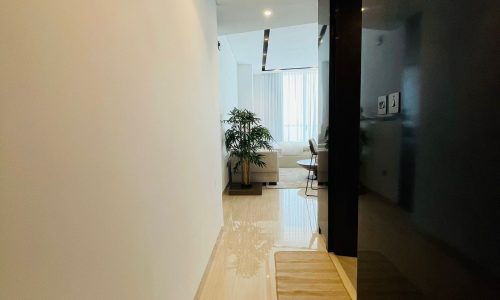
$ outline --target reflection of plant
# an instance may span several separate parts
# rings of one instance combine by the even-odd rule
[[[227,238],[228,248],[236,257],[234,264],[237,274],[247,278],[256,274],[261,264],[267,257],[273,245],[274,241],[273,235],[265,232],[262,228],[256,226],[255,223],[247,221],[233,221],[230,229],[226,234]]]

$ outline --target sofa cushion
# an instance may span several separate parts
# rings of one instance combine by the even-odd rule
[[[309,152],[309,148],[306,142],[284,142],[279,145],[281,152],[280,150],[281,155],[286,156],[291,155],[289,156],[303,155],[305,151],[306,153]]]
[[[262,168],[257,166],[253,164],[250,165],[250,172],[255,173],[275,172],[279,172],[278,155],[279,154],[275,151],[259,151],[258,153],[262,154],[263,156],[262,160],[266,163],[266,166]],[[234,157],[231,157],[231,165],[233,168],[236,164],[238,160],[238,158]],[[237,171],[240,172],[240,169]]]
[[[258,152],[264,155],[263,160],[266,164],[266,166],[262,168],[255,165],[251,164],[250,169],[250,178],[252,182],[279,182],[279,173],[278,152],[274,151],[260,151]],[[241,168],[239,168],[237,172],[232,171],[233,173],[232,178],[233,182],[241,182]],[[231,157],[231,165],[234,166],[237,162],[239,158]]]
[[[263,160],[266,164],[266,166],[262,168],[252,164],[250,167],[250,171],[253,172],[279,172],[278,158],[277,155],[278,153],[274,151],[270,151],[262,152],[264,151],[259,151],[259,153],[263,155],[262,161]]]

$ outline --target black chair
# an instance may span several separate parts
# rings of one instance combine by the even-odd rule
[[[308,194],[309,184],[310,181],[311,183],[310,189],[314,190],[318,190],[318,188],[314,188],[313,186],[313,182],[317,175],[317,164],[318,150],[318,146],[315,140],[313,139],[309,139],[309,144],[311,155],[310,164],[309,164],[307,181],[306,186],[306,190],[305,192],[306,196],[318,196],[313,194]],[[311,177],[311,173],[312,171],[312,175]]]

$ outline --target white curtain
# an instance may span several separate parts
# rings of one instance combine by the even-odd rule
[[[260,74],[254,76],[254,91],[253,108],[255,112],[261,120],[262,125],[269,129],[273,137],[277,141],[283,141],[283,120],[282,116],[283,106],[283,78],[282,73],[271,73],[269,74]]]
[[[318,76],[317,69],[309,69],[307,70],[288,71],[266,74],[259,74],[254,76],[254,94],[253,105],[255,113],[262,119],[262,124],[268,128],[277,142],[305,142],[311,138],[318,139]]]
[[[304,71],[293,71],[283,73],[283,141],[306,141],[311,138],[317,139],[318,135],[318,77],[317,70],[308,70]]]

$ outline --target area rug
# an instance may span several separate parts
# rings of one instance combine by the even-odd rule
[[[276,279],[276,287],[278,300],[303,299],[309,299],[313,300],[322,299],[351,299],[345,287],[335,266],[331,260],[327,252],[307,251],[283,251],[275,253]]]
[[[276,189],[287,189],[306,188],[308,172],[305,168],[280,168],[279,173],[279,182],[275,185],[267,185],[267,188]],[[317,188],[317,181],[313,181],[313,186]]]

